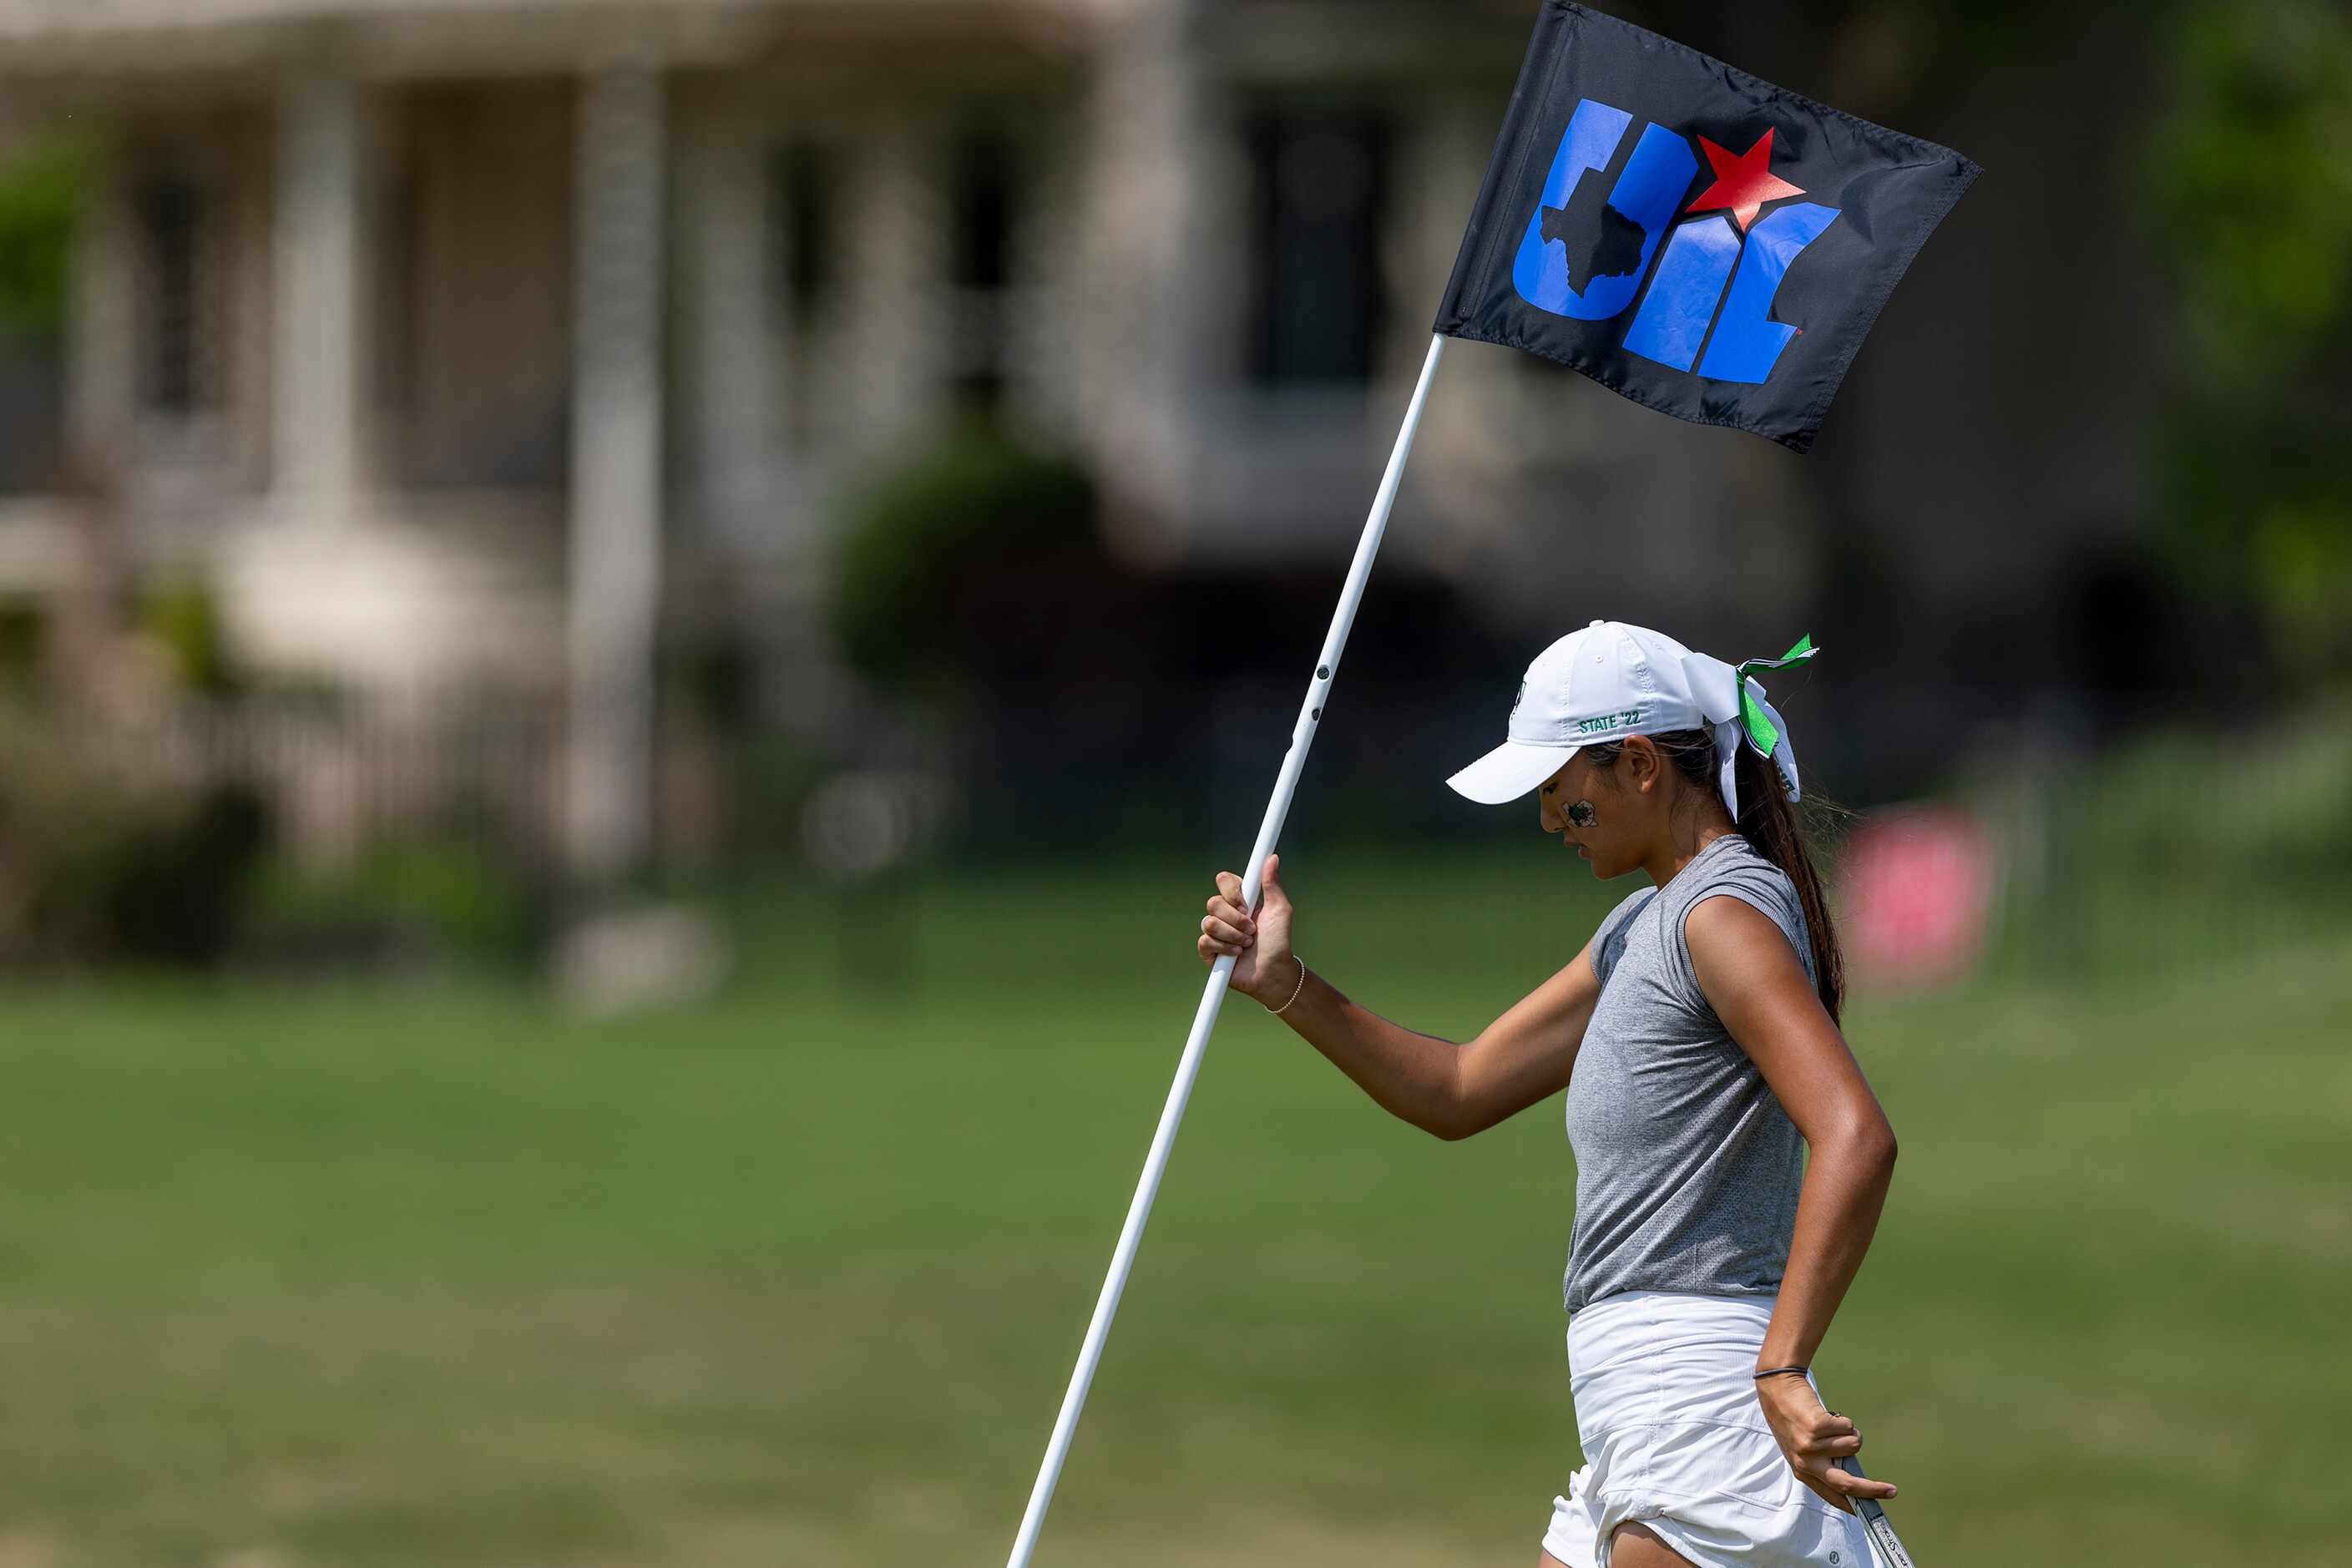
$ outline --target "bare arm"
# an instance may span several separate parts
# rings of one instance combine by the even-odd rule
[[[1486,1130],[1566,1088],[1599,989],[1587,957],[1583,952],[1463,1046],[1413,1032],[1366,1010],[1310,970],[1295,1003],[1281,1014],[1284,1021],[1393,1115],[1442,1139],[1459,1140]],[[1286,956],[1283,971],[1297,975],[1299,960]]]
[[[1233,985],[1281,1010],[1283,1019],[1391,1114],[1444,1140],[1458,1140],[1486,1130],[1566,1087],[1600,988],[1585,952],[1463,1046],[1415,1032],[1370,1013],[1305,967],[1290,950],[1291,907],[1276,879],[1278,857],[1268,858],[1264,900],[1255,920],[1242,907],[1239,878],[1221,872],[1197,947],[1205,963],[1230,952],[1237,956]]]
[[[1685,933],[1701,988],[1733,1039],[1749,1055],[1810,1148],[1786,1271],[1757,1365],[1760,1368],[1810,1364],[1869,1247],[1890,1184],[1896,1148],[1893,1131],[1845,1041],[1780,928],[1761,911],[1733,897],[1701,900],[1685,919]],[[1858,1451],[1862,1441],[1852,1422],[1825,1412],[1801,1378],[1778,1377],[1758,1383],[1765,1412],[1801,1479],[1843,1509],[1845,1496],[1892,1497],[1895,1488],[1833,1468],[1833,1459]]]

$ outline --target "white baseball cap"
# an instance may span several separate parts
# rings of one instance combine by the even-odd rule
[[[1716,735],[1719,792],[1736,821],[1738,814],[1734,763],[1742,740],[1778,763],[1791,802],[1800,798],[1798,768],[1786,726],[1749,671],[1803,662],[1816,651],[1807,637],[1780,659],[1750,661],[1738,667],[1689,649],[1663,633],[1618,622],[1597,619],[1551,644],[1528,666],[1510,713],[1506,742],[1446,781],[1456,792],[1480,804],[1503,804],[1524,795],[1549,778],[1585,744],[1618,741],[1628,736],[1706,729]]]

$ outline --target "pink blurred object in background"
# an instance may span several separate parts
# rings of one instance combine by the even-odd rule
[[[1851,968],[1858,979],[1879,986],[1915,986],[1953,979],[1969,969],[1984,947],[1995,877],[1994,856],[1988,835],[1970,815],[1956,808],[1923,805],[1874,816],[1852,837],[1847,852],[1843,932]]]

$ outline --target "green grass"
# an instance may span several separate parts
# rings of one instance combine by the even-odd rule
[[[755,918],[737,988],[691,1014],[592,1028],[487,984],[417,991],[45,984],[8,990],[0,1193],[0,1564],[898,1564],[1003,1560],[1197,994],[1194,870],[1140,868],[939,888],[860,910],[845,932],[822,904]],[[2313,931],[2249,959],[2118,987],[1978,988],[1856,1003],[1849,1031],[1904,1140],[1882,1238],[1820,1362],[1825,1389],[1870,1432],[1874,1469],[1905,1484],[1895,1517],[1923,1563],[2339,1562],[2352,1373],[2340,1337],[2352,1261],[2352,934]],[[1558,1292],[1573,1186],[1555,1101],[1469,1144],[1442,1145],[1395,1123],[1245,1001],[1230,1011],[1211,1054],[1039,1557],[1042,1564],[1531,1563],[1550,1499],[1575,1461]],[[1370,1005],[1458,1037],[1574,951],[1607,897],[1533,847],[1511,855],[1295,866],[1304,952]]]

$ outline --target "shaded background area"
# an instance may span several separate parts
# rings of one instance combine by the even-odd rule
[[[1211,873],[1246,852],[1527,39],[1527,0],[0,0],[0,989],[18,1136],[0,1145],[0,1309],[19,1329],[0,1435],[0,1563],[992,1562],[1011,1533],[1199,980],[1188,937]],[[1895,294],[1810,457],[1652,416],[1547,363],[1469,344],[1450,351],[1283,848],[1317,959],[1368,1005],[1462,1038],[1573,952],[1609,899],[1507,811],[1470,808],[1440,781],[1491,743],[1532,653],[1594,616],[1634,619],[1733,659],[1813,636],[1824,657],[1773,683],[1799,738],[1862,991],[1850,1032],[1905,1141],[1895,1209],[1832,1348],[1925,1560],[2141,1558],[2320,1563],[2342,1530],[2327,1295],[2347,1264],[2352,849],[2352,21],[2323,0],[2021,7],[1874,2],[1620,13],[1824,101],[1962,149],[1987,168]],[[1573,1180],[1551,1111],[1458,1149],[1418,1146],[1283,1034],[1237,1015],[1220,1039],[1040,1561],[1302,1562],[1523,1559],[1574,1456],[1554,1291]]]

